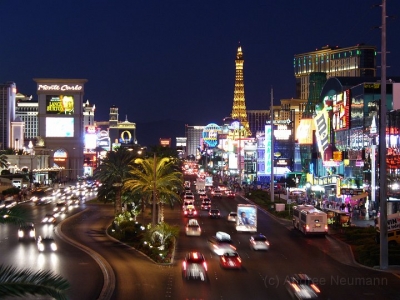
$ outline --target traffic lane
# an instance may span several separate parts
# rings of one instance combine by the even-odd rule
[[[384,285],[396,286],[396,277],[392,275],[373,271],[365,276],[365,272],[363,268],[347,270],[345,266],[339,265],[339,267],[337,262],[320,250],[317,244],[326,242],[325,237],[313,237],[309,238],[303,237],[301,233],[293,230],[288,226],[284,226],[276,219],[267,215],[262,217],[263,212],[259,211],[258,231],[265,233],[271,242],[271,249],[268,255],[272,262],[264,271],[260,269],[261,264],[256,263],[254,271],[266,280],[266,284],[277,290],[277,296],[281,296],[281,292],[285,293],[284,283],[287,276],[295,273],[302,272],[306,273],[321,283],[324,293],[339,298],[349,294],[380,295],[382,287],[386,290],[385,295],[393,297],[393,289],[386,289]],[[215,232],[218,230],[230,233],[235,245],[237,245],[239,254],[245,259],[248,252],[248,239],[251,234],[235,232],[234,225],[229,225],[219,219],[207,221],[207,218],[200,217],[204,234],[211,231]],[[232,209],[232,203],[218,200],[213,203],[221,210],[223,214]],[[352,289],[350,284],[352,280],[358,281],[361,290],[356,290]],[[372,281],[378,283],[379,287],[366,288],[362,286]],[[250,264],[259,260],[257,259],[250,259]],[[249,258],[251,258],[256,254],[249,254]],[[207,242],[202,241],[198,247]],[[202,248],[207,252],[207,248]],[[339,284],[343,283],[344,287]]]
[[[66,294],[69,299],[95,299],[91,293],[92,287],[92,281],[88,280],[87,274],[93,274],[98,267],[88,255],[66,243],[54,235],[55,240],[58,248],[56,252],[39,252],[35,241],[18,241],[17,232],[18,227],[10,224],[0,226],[1,229],[9,228],[5,231],[12,233],[10,237],[7,239],[8,243],[6,248],[1,248],[2,254],[0,257],[0,263],[6,265],[15,267],[19,269],[30,269],[35,272],[37,271],[48,270],[66,279],[70,283],[70,288]],[[41,225],[36,227],[37,232],[42,230]],[[25,297],[11,299],[27,299]],[[0,243],[3,247],[5,243]],[[43,299],[52,299],[50,297]],[[81,282],[85,282],[84,286]]]
[[[104,205],[88,206],[89,210],[84,212],[75,218],[68,221],[74,223],[70,225],[71,230],[65,231],[63,226],[63,232],[76,241],[90,248],[104,258],[111,266],[114,272],[116,280],[115,289],[111,299],[128,299],[133,296],[138,299],[159,299],[167,293],[170,279],[169,274],[170,266],[161,266],[156,264],[139,252],[130,247],[119,242],[107,236],[105,231],[107,227],[113,219],[114,210],[112,206]]]

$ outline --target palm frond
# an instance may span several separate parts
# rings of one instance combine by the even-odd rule
[[[12,208],[9,209],[5,208],[0,209],[0,224],[11,224],[22,225],[31,222],[31,211],[26,207],[21,206],[17,205]]]
[[[48,295],[60,300],[67,299],[65,293],[69,289],[69,285],[68,281],[60,276],[55,274],[50,271],[39,271],[35,272],[29,269],[22,269],[22,270],[9,266],[0,265],[0,298],[14,296],[25,296],[29,294],[34,295]]]

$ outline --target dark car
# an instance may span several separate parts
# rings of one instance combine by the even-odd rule
[[[52,237],[46,237],[42,238],[40,235],[38,238],[37,245],[39,252],[43,252],[48,251],[53,252],[57,250],[57,245],[55,241]]]
[[[211,207],[211,200],[207,198],[204,198],[201,205],[201,209],[204,210],[209,210]]]
[[[199,252],[195,251],[194,252],[190,252],[186,254],[185,258],[182,264],[182,277],[188,280],[192,278],[195,279],[199,279],[202,281],[206,281],[207,279],[207,264],[204,255]]]
[[[320,294],[320,290],[318,287],[308,275],[304,274],[294,274],[286,278],[285,285],[287,290],[293,299],[313,299],[318,298]]]
[[[56,221],[56,217],[52,214],[46,214],[44,218],[42,219],[42,223],[51,224],[55,223]]]
[[[21,225],[19,229],[18,230],[18,237],[20,241],[23,240],[35,240],[36,238],[36,233],[34,224],[27,224],[25,225]]]
[[[212,218],[220,218],[220,213],[219,209],[210,209],[209,212],[209,217]]]

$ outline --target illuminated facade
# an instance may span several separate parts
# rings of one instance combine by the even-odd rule
[[[234,119],[239,120],[241,124],[246,130],[246,137],[251,136],[251,132],[247,118],[246,106],[245,102],[244,83],[243,67],[244,63],[243,55],[241,46],[239,46],[237,52],[235,63],[236,63],[236,71],[235,82],[234,95],[233,106],[231,116]]]
[[[17,93],[16,99],[15,116],[16,118],[20,118],[25,124],[24,131],[24,137],[25,141],[34,140],[38,135],[38,101],[32,100],[32,97]]]
[[[203,129],[204,131],[205,126],[193,126],[185,125],[186,145],[186,156],[193,156],[199,158],[199,150],[201,146],[200,143],[202,139]]]
[[[327,78],[334,77],[372,77],[376,76],[376,47],[362,44],[359,44],[354,46],[343,48],[327,46],[321,48],[314,51],[295,55],[293,60],[294,72],[296,79],[296,97],[302,99],[308,99],[310,91],[309,87],[312,82],[310,78],[310,74],[316,72],[321,72],[326,73]]]

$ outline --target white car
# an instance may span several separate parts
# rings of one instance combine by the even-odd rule
[[[185,195],[184,197],[184,201],[195,201],[194,195],[193,194],[191,195]]]
[[[230,212],[227,217],[227,220],[230,222],[236,222],[237,218],[237,213],[235,212]]]
[[[236,251],[236,247],[233,246],[232,243],[230,235],[224,232],[218,232],[217,231],[216,236],[211,237],[208,241],[208,243],[209,249],[218,255],[222,255],[225,253],[229,252]]]
[[[250,242],[250,247],[254,250],[269,250],[270,244],[266,237],[264,235],[260,234],[252,236],[251,235]]]
[[[197,220],[195,219],[190,219],[187,224],[185,228],[186,235],[189,236],[200,236],[201,234],[201,228]]]

